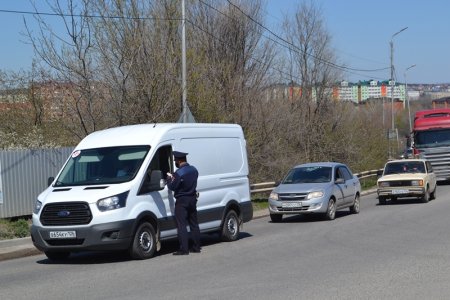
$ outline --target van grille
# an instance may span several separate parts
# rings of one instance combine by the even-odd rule
[[[69,203],[53,203],[45,205],[41,214],[40,219],[41,223],[45,226],[61,226],[80,225],[89,224],[92,219],[92,214],[90,210],[89,205],[85,202],[71,202]]]

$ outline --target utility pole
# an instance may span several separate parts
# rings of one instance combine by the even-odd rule
[[[187,93],[186,74],[186,51],[185,30],[185,0],[182,0],[182,117],[183,123],[187,123]]]
[[[391,69],[390,67],[391,73],[390,87],[391,91],[391,119],[392,125],[391,132],[389,135],[389,139],[393,134],[394,136],[395,129],[395,125],[394,104],[394,88],[395,84],[394,77],[394,72],[393,55],[394,49],[393,38],[400,33],[407,29],[409,27],[405,27],[392,35],[390,43],[390,55]],[[393,152],[392,150],[391,155],[392,156]],[[390,141],[389,144],[391,144]]]
[[[410,104],[408,95],[407,82],[407,71],[412,68],[416,66],[416,64],[413,64],[405,70],[404,76],[405,80],[405,90],[406,102],[408,106],[408,110],[409,124],[409,133],[413,132],[412,131],[411,114],[410,108]]]

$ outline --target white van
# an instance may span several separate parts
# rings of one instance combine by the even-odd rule
[[[90,250],[128,250],[133,259],[146,259],[152,257],[159,248],[161,240],[177,237],[174,216],[175,197],[165,184],[166,173],[175,171],[172,151],[176,150],[189,153],[186,159],[199,170],[197,190],[199,194],[197,206],[199,223],[201,232],[220,232],[223,241],[237,240],[241,224],[251,220],[253,215],[249,186],[246,144],[241,126],[233,124],[147,124],[118,127],[92,133],[79,143],[55,179],[51,178],[47,189],[39,195],[33,212],[31,234],[34,245],[51,259],[64,259],[72,252]]]

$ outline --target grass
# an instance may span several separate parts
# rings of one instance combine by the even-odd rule
[[[377,184],[377,178],[371,177],[368,178],[360,179],[361,186],[361,190],[368,190],[374,188],[376,188]]]
[[[0,240],[4,240],[16,238],[20,238],[30,236],[30,230],[31,220],[27,219],[19,218],[21,219],[0,219]]]
[[[268,194],[266,193],[260,193],[252,195],[252,201],[253,209],[254,211],[268,208]]]

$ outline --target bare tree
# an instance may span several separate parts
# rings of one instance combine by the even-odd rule
[[[66,114],[71,120],[67,123],[70,130],[80,138],[89,133],[98,129],[102,125],[104,115],[100,108],[102,104],[96,88],[99,81],[96,75],[98,64],[92,38],[92,24],[88,14],[89,0],[81,0],[81,7],[77,7],[78,1],[69,0],[63,1],[66,5],[64,8],[59,0],[49,5],[54,13],[59,15],[65,30],[64,35],[56,33],[42,16],[37,14],[35,18],[39,26],[39,31],[36,35],[25,22],[28,36],[38,57],[51,68],[54,80],[71,86],[70,93],[72,103],[60,103],[68,110]]]
[[[190,35],[197,37],[191,39],[190,45],[197,55],[195,56],[191,68],[190,77],[195,79],[192,85],[191,99],[195,108],[208,113],[201,114],[205,121],[220,122],[234,122],[239,123],[246,128],[254,116],[254,108],[265,84],[274,55],[273,47],[263,39],[262,34],[263,30],[260,25],[263,17],[263,9],[261,1],[229,1],[221,2],[206,0],[202,0],[199,4],[191,8],[191,26]],[[203,91],[207,92],[202,94],[196,91]]]

